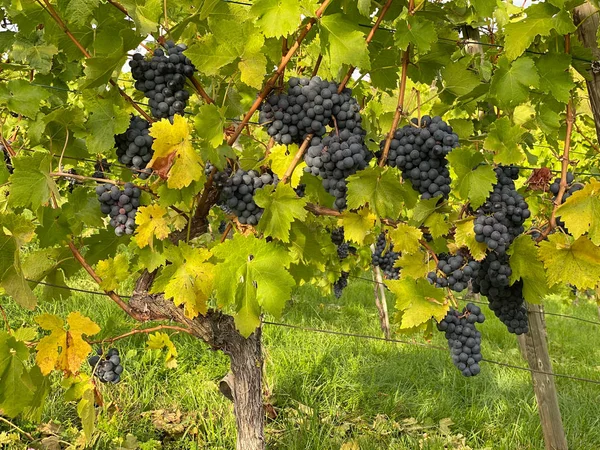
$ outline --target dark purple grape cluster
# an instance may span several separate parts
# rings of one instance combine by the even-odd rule
[[[141,117],[132,116],[129,127],[125,133],[115,136],[115,141],[116,151],[119,162],[131,169],[142,179],[147,179],[152,173],[152,169],[146,169],[148,162],[152,159],[153,153],[152,145],[153,139],[149,133],[150,123]]]
[[[480,267],[480,263],[461,254],[454,255],[440,254],[438,257],[438,262],[437,266],[438,272],[433,271],[428,273],[427,277],[429,281],[437,287],[443,288],[447,287],[456,292],[460,292],[467,288],[469,281],[478,276]]]
[[[383,272],[385,279],[392,279],[396,280],[399,279],[400,272],[400,268],[394,266],[400,255],[400,253],[394,251],[393,243],[390,243],[389,247],[386,252],[387,243],[386,239],[386,235],[383,231],[379,235],[375,244],[375,249],[372,255],[372,266],[379,266]]]
[[[102,158],[101,160],[97,160],[94,166],[95,171],[93,174],[93,178],[100,178],[102,179],[106,178],[105,174],[111,172],[110,167],[110,162],[109,164],[106,158]]]
[[[269,135],[273,137],[277,143],[286,144],[296,143],[300,144],[308,134],[321,137],[326,133],[326,127],[337,125],[338,130],[347,129],[353,132],[355,128],[360,127],[361,119],[358,106],[349,89],[345,89],[338,95],[338,85],[334,82],[326,81],[316,76],[310,79],[293,77],[288,80],[288,88],[287,93],[272,93],[262,105],[259,116],[259,122],[265,126]],[[335,115],[336,125],[331,119]]]
[[[509,257],[504,253],[490,252],[482,262],[478,275],[472,282],[473,288],[473,292],[487,296],[489,302],[489,306],[498,318],[506,325],[509,332],[519,335],[528,332],[528,325],[527,310],[524,304],[524,300],[522,291],[523,285],[521,280],[516,281],[513,285],[510,285],[510,277],[512,273],[509,263]]]
[[[528,206],[523,197],[517,192],[514,182],[518,177],[519,169],[513,166],[500,166],[495,169],[497,180],[492,192],[484,204],[477,209],[474,224],[475,237],[478,242],[485,242],[488,248],[495,251],[499,254],[505,253],[508,247],[517,236],[524,232],[523,222],[531,216]]]
[[[77,185],[82,185],[83,183],[75,178],[71,177],[65,177],[68,183],[68,187],[67,188],[70,193],[72,193],[74,189]],[[74,175],[78,175],[77,171],[73,168],[66,170],[66,173]]]
[[[334,228],[331,232],[331,239],[333,243],[337,246],[341,245],[344,241],[345,239],[344,228],[342,227],[337,227],[339,228]]]
[[[296,194],[299,198],[303,198],[305,195],[306,184],[299,184],[294,190]]]
[[[135,218],[140,202],[141,189],[127,182],[122,190],[117,186],[106,183],[96,187],[96,192],[102,213],[110,215],[110,225],[115,228],[115,233],[118,237],[124,234],[132,235],[135,228]]]
[[[97,355],[91,356],[88,360],[88,362],[92,368],[94,376],[96,376],[102,383],[106,383],[110,382],[114,384],[119,383],[123,370],[123,366],[121,365],[121,361],[118,350],[114,348],[110,348],[104,358],[103,356],[102,348],[97,350]]]
[[[276,184],[278,180],[277,176],[267,172],[261,174],[254,170],[246,171],[239,169],[233,176],[217,180],[222,186],[220,202],[226,212],[230,211],[237,216],[240,223],[251,225],[256,225],[262,216],[264,210],[256,205],[254,201],[254,194],[256,190],[270,184]]]
[[[190,59],[182,53],[188,48],[183,44],[176,44],[169,39],[165,44],[165,49],[155,49],[152,56],[149,60],[145,60],[143,55],[139,53],[134,54],[132,59],[129,63],[132,75],[135,80],[135,88],[144,93],[149,100],[152,115],[158,119],[168,118],[172,121],[175,114],[183,115],[190,93],[184,88],[186,79],[193,76],[195,68]]]
[[[14,171],[14,166],[13,168],[11,157],[8,151],[4,145],[0,143],[0,150],[2,151],[5,164],[9,173],[12,174]]]
[[[343,271],[342,270],[340,278],[334,283],[333,288],[334,294],[336,298],[340,298],[342,294],[344,289],[347,287],[348,281],[349,272]]]
[[[460,312],[451,307],[444,319],[437,324],[438,330],[444,332],[451,352],[452,360],[455,366],[461,371],[462,375],[467,377],[474,376],[480,373],[480,368],[479,363],[483,358],[481,352],[481,334],[476,328],[475,324],[484,322],[485,318],[479,307],[472,303],[468,303],[464,309]]]
[[[438,116],[432,117],[426,115],[421,118],[420,124],[417,118],[412,119],[411,124],[396,130],[391,142],[387,158],[387,164],[392,167],[398,167],[401,171],[404,179],[408,179],[414,188],[420,192],[423,199],[428,199],[440,196],[447,198],[450,191],[451,178],[447,166],[448,162],[446,158],[447,154],[459,145],[459,138],[452,128]],[[380,146],[382,152],[386,141],[382,140]]]

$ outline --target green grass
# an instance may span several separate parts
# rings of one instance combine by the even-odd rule
[[[268,447],[282,449],[339,449],[345,442],[352,449],[544,449],[530,373],[484,363],[479,376],[465,380],[454,367],[447,352],[421,347],[314,333],[266,325],[264,331],[264,346],[267,399],[275,408],[278,417],[267,422],[266,431]],[[228,359],[187,335],[177,335],[173,337],[179,353],[177,369],[165,369],[163,353],[145,350],[146,336],[135,336],[119,341],[115,345],[124,356],[124,381],[116,386],[100,386],[105,402],[100,411],[93,449],[115,449],[130,433],[140,442],[161,441],[163,449],[231,449],[235,447],[235,423],[232,404],[219,394],[216,383],[228,370]],[[286,323],[381,336],[370,282],[352,282],[341,299],[324,298],[311,288],[303,288],[297,292],[281,320]],[[548,315],[547,320],[550,351],[555,372],[600,380],[600,328],[593,325]],[[556,378],[560,405],[570,448],[581,450],[600,448],[598,402],[600,386]],[[118,334],[129,330],[131,323],[118,308],[103,297],[79,294],[59,303],[42,302],[37,312],[46,311],[64,316],[75,308],[105,327],[101,336]],[[487,319],[481,326],[484,358],[526,366],[519,353],[515,336],[509,335],[490,311],[484,308]],[[61,439],[74,441],[79,422],[74,404],[64,402],[58,376],[43,415],[44,422],[53,420],[62,424]],[[582,301],[577,307],[569,307],[556,298],[548,302],[547,310],[598,320],[596,306]],[[5,301],[12,327],[33,324],[33,315]],[[183,416],[173,424],[164,418],[166,412],[180,411]],[[432,344],[446,346],[442,333],[436,332]],[[38,435],[34,425],[17,421],[18,425]],[[148,443],[144,449],[158,448]],[[8,427],[1,425],[0,430],[9,431]]]

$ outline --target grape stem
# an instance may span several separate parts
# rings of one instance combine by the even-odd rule
[[[232,224],[230,223],[229,222],[221,237],[220,242],[223,243],[226,239],[228,235],[232,228]]]
[[[118,340],[132,336],[138,334],[147,334],[158,331],[167,329],[172,330],[183,332],[189,334],[194,334],[187,328],[171,325],[160,325],[155,327],[143,329],[135,329],[121,335],[116,336],[111,338],[105,338],[101,340],[87,341],[89,345],[90,344],[97,344],[112,343]]]

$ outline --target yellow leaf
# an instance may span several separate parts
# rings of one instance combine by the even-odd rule
[[[428,216],[424,222],[424,225],[428,228],[431,235],[435,238],[437,238],[447,234],[451,226],[450,222],[444,214],[434,212]]]
[[[475,239],[474,224],[474,218],[467,219],[456,222],[455,241],[458,247],[462,247],[464,246],[468,248],[473,258],[479,261],[486,257],[487,244],[478,242]]]
[[[91,346],[82,338],[83,334],[90,336],[99,332],[100,328],[90,319],[77,312],[71,312],[67,318],[68,330],[64,330],[63,326],[64,322],[59,317],[49,314],[42,314],[35,319],[42,328],[51,332],[51,334],[41,339],[37,346],[36,362],[43,374],[47,375],[54,369],[63,371],[70,375],[78,372],[81,365],[91,350]]]
[[[138,227],[135,240],[139,247],[143,248],[148,245],[153,249],[153,238],[155,235],[158,239],[162,240],[168,237],[169,233],[169,228],[165,217],[167,212],[164,208],[156,204],[148,206],[140,207],[135,219]]]
[[[390,236],[394,244],[395,250],[404,254],[412,254],[416,252],[420,249],[420,240],[422,237],[422,232],[418,229],[407,224],[398,224],[396,228],[390,231]]]
[[[364,207],[356,213],[348,211],[344,212],[338,220],[338,225],[344,228],[344,234],[347,241],[352,241],[362,245],[367,234],[373,227],[376,220],[376,216],[370,212],[368,208]]]
[[[401,279],[409,278],[414,279],[418,279],[426,276],[427,273],[435,268],[435,262],[429,260],[428,254],[422,251],[420,251],[413,254],[402,254],[394,266],[402,268],[400,273]]]
[[[123,254],[119,254],[113,258],[99,261],[96,267],[96,272],[102,279],[102,283],[100,283],[100,287],[107,291],[112,291],[116,290],[121,282],[128,278],[129,274],[129,259]]]
[[[291,164],[298,149],[298,144],[293,144],[288,146],[284,145],[276,145],[272,147],[267,160],[269,161],[271,170],[281,179]],[[292,174],[290,181],[292,187],[297,187],[303,174],[303,167],[305,164],[302,160],[301,163],[296,166]]]
[[[147,344],[149,348],[154,349],[161,349],[166,348],[165,365],[169,368],[175,368],[177,365],[176,357],[178,356],[178,353],[168,334],[161,332],[157,332],[149,335]]]

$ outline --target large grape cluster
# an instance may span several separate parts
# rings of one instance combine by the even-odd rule
[[[110,382],[114,384],[119,383],[121,375],[123,371],[123,366],[121,365],[121,361],[118,350],[112,347],[103,358],[102,355],[102,350],[98,348],[97,355],[91,356],[88,360],[88,362],[92,368],[94,374],[101,382],[105,383]]]
[[[219,178],[218,183],[222,183],[221,202],[226,211],[230,211],[236,215],[241,224],[256,225],[262,216],[264,210],[256,205],[254,201],[254,194],[256,190],[261,188],[266,185],[276,183],[278,180],[277,176],[267,172],[262,174],[254,170],[246,171],[239,169],[233,176],[225,179]]]
[[[485,242],[488,248],[500,254],[504,253],[512,241],[520,234],[524,232],[523,222],[531,215],[528,206],[523,197],[517,191],[513,180],[518,179],[519,169],[511,166],[500,166],[495,169],[497,182],[487,200],[476,212],[474,224],[475,237],[478,242]]]
[[[522,292],[523,284],[521,280],[516,281],[513,285],[510,285],[510,277],[512,273],[509,263],[508,255],[495,252],[490,252],[482,262],[478,275],[472,282],[474,292],[484,294],[488,299],[490,308],[501,321],[506,325],[509,332],[519,335],[528,332],[528,324],[527,313]]]
[[[474,376],[480,373],[480,368],[479,363],[483,358],[481,352],[481,333],[476,329],[475,324],[484,322],[485,318],[480,308],[472,303],[468,303],[464,309],[460,312],[451,307],[444,319],[438,323],[437,327],[439,331],[444,331],[451,353],[453,363],[461,372],[466,377]]]
[[[399,279],[400,268],[394,266],[400,255],[400,253],[394,251],[393,243],[392,242],[386,252],[387,241],[385,233],[383,232],[379,234],[379,235],[375,244],[375,249],[372,255],[372,266],[379,266],[383,273],[385,278],[390,279]]]
[[[187,47],[183,44],[176,44],[169,39],[165,44],[165,49],[155,49],[150,60],[145,60],[143,55],[139,53],[134,54],[132,59],[129,63],[132,75],[135,80],[135,88],[143,92],[148,99],[152,115],[158,119],[168,118],[172,121],[175,114],[183,115],[190,92],[184,88],[186,79],[193,76],[195,68],[190,59],[183,54]]]
[[[102,213],[110,215],[110,225],[115,228],[115,233],[118,237],[124,234],[132,235],[135,228],[135,218],[140,202],[139,198],[142,191],[131,183],[126,183],[121,191],[118,187],[107,183],[96,186],[96,192]]]
[[[420,125],[418,119],[412,119],[412,124],[396,130],[390,144],[387,160],[388,166],[397,167],[402,171],[403,178],[409,180],[414,188],[420,192],[423,199],[428,199],[439,196],[447,198],[450,191],[451,178],[447,166],[448,162],[446,158],[447,154],[459,145],[459,137],[453,132],[452,127],[447,124],[438,115],[432,118],[426,115],[421,118]],[[383,150],[386,141],[384,139],[379,146]]]
[[[146,169],[148,162],[152,159],[153,153],[152,147],[153,139],[149,133],[149,122],[137,116],[131,116],[130,124],[126,132],[115,136],[116,151],[119,162],[129,168],[132,168],[137,175],[142,179],[148,178],[153,171],[150,169]]]
[[[447,287],[456,292],[462,292],[468,285],[469,281],[478,276],[480,267],[480,263],[474,260],[468,258],[461,254],[454,255],[440,254],[438,256],[437,273],[434,271],[428,273],[427,277],[431,283],[443,288]]]
[[[110,173],[111,172],[110,165],[105,157],[100,160],[95,161],[94,169],[93,178],[99,178],[103,179],[106,178],[106,173]]]

